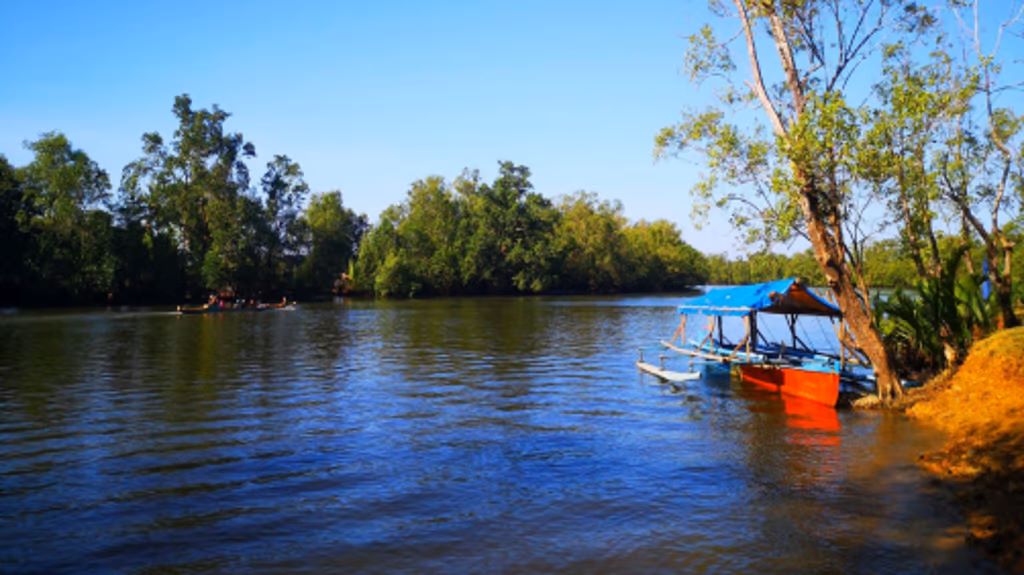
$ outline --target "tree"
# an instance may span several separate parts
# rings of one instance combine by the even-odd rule
[[[462,239],[460,235],[463,213],[462,206],[440,176],[432,176],[413,183],[405,203],[404,216],[397,230],[402,251],[406,254],[410,273],[423,292],[450,296],[461,289],[461,276],[459,267]]]
[[[114,295],[119,301],[136,303],[149,302],[171,303],[180,301],[184,288],[182,269],[177,243],[172,234],[155,226],[146,200],[132,174],[133,164],[125,166],[121,185],[112,209],[115,217],[114,250],[116,261]]]
[[[394,271],[398,262],[395,255],[399,250],[399,238],[397,229],[403,217],[402,206],[392,205],[385,209],[378,218],[378,223],[368,229],[361,243],[355,266],[354,282],[358,291],[384,296],[395,295],[409,296],[411,289],[409,283],[399,274],[385,274],[381,272],[386,267]],[[386,275],[389,279],[381,279]],[[397,283],[393,280],[403,280]]]
[[[464,283],[477,282],[477,286],[469,286],[471,290],[495,293],[507,293],[514,290],[537,293],[547,290],[554,281],[552,265],[554,255],[549,240],[558,216],[550,201],[533,191],[529,168],[506,161],[499,162],[499,174],[492,185],[474,185],[470,180],[457,187],[467,203],[468,222],[473,228],[467,232],[467,246],[462,268]]]
[[[313,195],[304,213],[303,220],[309,234],[309,251],[300,271],[305,287],[316,293],[324,293],[331,288],[342,272],[348,269],[349,261],[354,255],[367,226],[366,216],[358,216],[351,210],[344,207],[340,190]]]
[[[806,279],[809,285],[816,286],[820,286],[825,284],[824,278],[811,250],[807,250],[793,254],[789,259],[784,275],[790,277],[798,277]]]
[[[860,145],[857,167],[895,216],[903,245],[920,279],[947,287],[953,285],[959,261],[943,262],[934,225],[939,192],[937,172],[930,163],[935,133],[966,109],[972,93],[973,80],[956,77],[949,57],[942,51],[933,52],[931,61],[916,66],[907,47],[896,45],[888,48],[884,56],[883,78],[875,87],[879,102],[866,116],[866,133]],[[956,332],[944,322],[936,337],[944,349],[944,355],[950,364],[958,363],[961,349]],[[935,307],[956,314],[955,307]],[[939,293],[940,290],[922,290],[922,293]],[[952,294],[950,287],[941,292]],[[944,269],[944,262],[954,269]]]
[[[301,254],[303,229],[300,220],[302,205],[309,192],[301,167],[287,156],[277,154],[267,165],[267,169],[261,180],[261,186],[264,196],[266,216],[269,228],[266,240],[265,255],[262,265],[264,278],[262,283],[268,291],[278,292],[294,280],[293,276]]]
[[[236,293],[254,294],[261,279],[261,266],[269,262],[264,255],[266,239],[270,235],[260,202],[245,193],[220,197],[212,197],[205,212],[209,222],[209,248],[205,254],[202,267],[202,276],[207,289],[221,289]]]
[[[887,205],[889,211],[899,223],[900,237],[919,277],[938,278],[942,272],[942,265],[934,222],[939,189],[937,172],[930,163],[936,133],[966,108],[972,93],[973,82],[968,78],[957,78],[950,59],[943,51],[932,52],[931,60],[917,66],[908,47],[897,44],[887,48],[884,55],[882,79],[874,87],[879,103],[865,114],[865,135],[859,145],[857,168],[864,179]]]
[[[711,172],[697,190],[709,199],[719,190],[719,184],[740,185],[752,190],[749,194],[736,194],[731,190],[717,200],[762,207],[759,216],[773,215],[775,230],[789,227],[809,240],[816,260],[860,348],[870,360],[877,376],[879,396],[885,401],[903,394],[871,309],[864,275],[857,272],[855,246],[860,243],[856,227],[851,227],[864,204],[855,168],[855,146],[861,131],[858,111],[847,103],[848,86],[860,63],[870,56],[881,33],[900,34],[911,42],[935,22],[931,14],[910,1],[862,2],[855,0],[843,1],[733,0],[732,19],[738,24],[750,71],[745,89],[730,84],[736,69],[727,45],[716,40],[710,26],[692,37],[687,62],[695,79],[719,78],[728,85],[721,95],[722,108],[691,116],[689,120],[660,132],[655,147],[662,154],[698,146],[705,153]],[[732,122],[737,116],[727,116],[725,109],[756,102],[761,108],[763,122],[749,128]],[[766,40],[774,49],[779,67],[768,69],[760,45]],[[723,3],[711,2],[723,17],[727,14]],[[767,33],[759,35],[756,27],[763,22]],[[778,86],[769,84],[773,76],[782,79]]]
[[[996,96],[1014,85],[1001,85],[999,77],[1001,70],[999,54],[1006,33],[1018,26],[1024,13],[1024,3],[1014,3],[1011,17],[999,25],[988,47],[982,35],[982,16],[978,2],[951,1],[951,12],[956,17],[964,41],[960,51],[964,73],[975,75],[976,102],[980,117],[969,107],[962,110],[952,135],[947,140],[948,150],[940,156],[941,186],[946,199],[952,203],[961,217],[966,237],[973,231],[980,238],[988,261],[987,276],[993,287],[1003,327],[1015,327],[1021,322],[1014,312],[1013,291],[1013,254],[1015,243],[1005,230],[1000,218],[1004,211],[1016,208],[1019,218],[1021,203],[1024,199],[1024,115],[1018,114],[1010,107],[997,106]],[[972,21],[968,22],[960,12],[969,4]]]
[[[0,302],[11,303],[19,300],[24,280],[24,258],[26,254],[26,245],[29,238],[23,233],[18,221],[18,215],[21,211],[23,201],[21,184],[14,168],[3,155],[0,155]]]
[[[627,225],[620,202],[602,201],[593,193],[579,192],[563,198],[557,207],[531,189],[528,168],[504,161],[493,185],[482,184],[476,171],[465,171],[449,185],[441,177],[433,176],[413,183],[404,202],[387,207],[361,243],[354,273],[358,289],[384,297],[495,293],[541,293],[556,290],[582,292],[644,291],[683,288],[705,280],[708,274],[702,255],[683,241],[676,226],[664,220]]]
[[[912,256],[908,255],[908,247],[902,241],[895,239],[888,239],[876,242],[867,247],[865,251],[865,274],[870,285],[877,287],[912,287],[917,278],[924,277],[917,270]]]
[[[355,269],[357,284],[364,290],[383,296],[451,295],[462,292],[462,277],[460,269],[463,238],[459,235],[463,230],[463,202],[457,199],[440,176],[431,176],[413,183],[403,203],[388,207],[381,215],[379,223],[369,231],[360,249],[360,257]]]
[[[683,240],[678,228],[671,222],[664,220],[649,222],[642,220],[624,228],[623,232],[626,257],[621,266],[626,270],[623,284],[616,288],[641,291],[679,290],[707,282],[709,277],[708,262],[702,254]]]
[[[249,188],[249,170],[244,160],[255,156],[255,148],[239,133],[226,132],[225,123],[230,115],[215,105],[210,109],[193,109],[191,98],[186,93],[176,97],[172,110],[179,124],[169,145],[157,132],[142,135],[143,156],[124,168],[121,185],[122,195],[133,198],[142,205],[147,223],[158,234],[169,234],[180,251],[187,291],[194,293],[237,285],[236,273],[243,265],[231,259],[246,252],[248,246],[237,245],[238,216],[250,214],[249,199],[238,199]]]
[[[74,148],[65,135],[54,131],[42,135],[38,140],[26,143],[26,147],[34,153],[33,161],[17,171],[22,185],[22,202],[17,218],[21,229],[31,238],[26,261],[34,298],[50,298],[61,301],[83,301],[107,295],[111,288],[114,265],[110,247],[111,221],[109,214],[100,209],[109,194],[110,184],[108,176],[84,151]]]
[[[621,202],[600,201],[595,194],[581,191],[563,198],[559,206],[560,218],[554,230],[555,250],[561,255],[560,282],[564,288],[595,293],[616,291],[625,286],[631,262],[626,258],[627,241],[624,233],[625,219]],[[637,255],[646,255],[650,253],[638,249]],[[650,274],[649,270],[641,270],[642,275]]]

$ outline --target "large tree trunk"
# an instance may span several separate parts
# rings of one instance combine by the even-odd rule
[[[862,297],[867,298],[869,294],[859,295],[845,260],[841,238],[836,238],[821,215],[823,210],[818,204],[819,193],[812,183],[805,183],[801,190],[801,207],[805,217],[815,258],[824,274],[848,325],[859,346],[871,363],[875,373],[878,397],[885,402],[903,396],[903,388],[895,371],[892,360],[881,338],[874,321]]]
[[[791,166],[795,180],[800,184],[800,201],[816,260],[826,276],[847,324],[875,371],[879,397],[884,401],[902,396],[903,390],[893,368],[892,362],[866,304],[858,294],[846,258],[846,248],[841,232],[842,222],[835,199],[827,205],[822,205],[820,191],[809,173],[801,166],[795,164]],[[804,88],[781,12],[774,2],[761,2],[758,7],[768,19],[771,38],[777,50],[788,90],[792,97],[792,121],[797,122],[803,113],[806,100]],[[738,18],[742,23],[752,75],[750,85],[765,111],[775,134],[781,138],[789,138],[787,126],[769,95],[764,83],[746,0],[734,0]],[[860,50],[855,47],[838,66],[841,71]],[[838,70],[833,80],[839,79]]]

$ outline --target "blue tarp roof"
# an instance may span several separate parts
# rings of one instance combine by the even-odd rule
[[[680,314],[697,314],[717,316],[744,316],[753,312],[826,316],[840,317],[841,313],[838,307],[822,298],[805,286],[796,277],[770,282],[743,286],[716,288],[711,289],[704,295],[686,299],[678,308]]]

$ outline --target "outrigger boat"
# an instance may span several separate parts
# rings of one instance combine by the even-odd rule
[[[712,363],[736,366],[743,380],[762,387],[832,406],[838,402],[841,383],[862,383],[871,379],[866,360],[847,333],[838,307],[812,291],[796,277],[772,282],[743,286],[711,289],[704,295],[689,299],[679,306],[680,323],[671,339],[660,343],[667,349]],[[810,348],[797,334],[797,319],[802,316],[813,316],[829,319],[835,327],[839,344],[839,354],[833,354]],[[790,333],[790,342],[768,342],[758,327],[758,314],[774,314],[784,316]],[[699,341],[686,338],[686,324],[688,315],[708,316],[708,327],[705,337]],[[743,318],[745,333],[739,343],[731,344],[725,338],[722,320],[727,317]]]
[[[296,303],[283,300],[281,302],[270,304],[264,303],[260,303],[252,305],[242,304],[226,304],[219,301],[209,303],[197,306],[177,306],[177,313],[185,315],[192,315],[246,311],[253,312],[272,310],[294,309]]]

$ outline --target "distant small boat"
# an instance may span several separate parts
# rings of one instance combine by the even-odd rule
[[[219,304],[204,304],[197,306],[189,306],[177,305],[177,312],[180,314],[198,314],[215,313],[225,311]]]
[[[257,312],[271,310],[287,310],[294,309],[296,304],[295,302],[282,301],[274,304],[261,303],[254,305],[226,305],[219,303],[210,303],[197,306],[185,306],[181,305],[177,306],[177,313],[185,315],[194,315],[218,313],[241,312]]]

